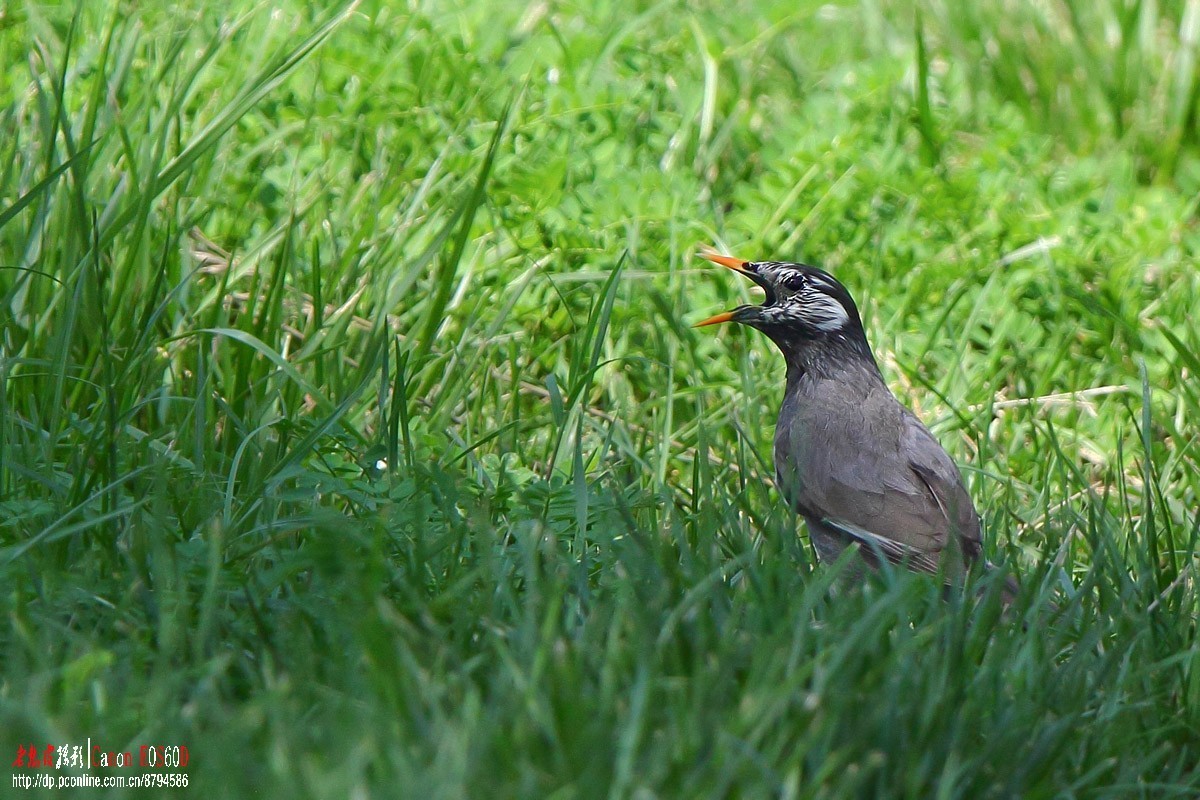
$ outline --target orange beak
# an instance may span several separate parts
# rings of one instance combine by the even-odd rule
[[[703,245],[698,255],[702,258],[740,273],[752,275],[749,271],[745,269],[746,261],[732,256],[724,255]],[[723,312],[692,325],[693,328],[697,328],[727,322],[733,319],[733,312]]]
[[[720,254],[711,250],[705,249],[699,253],[700,257],[709,261],[739,272],[745,272],[744,267],[747,261],[734,257]]]
[[[727,322],[731,320],[734,315],[730,312],[723,312],[692,325],[693,328],[697,328],[722,323]]]

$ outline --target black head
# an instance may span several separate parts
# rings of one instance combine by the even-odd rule
[[[807,360],[821,355],[824,350],[846,350],[866,356],[874,364],[856,305],[846,288],[831,275],[818,268],[801,264],[781,262],[750,262],[711,253],[701,253],[702,257],[740,273],[764,289],[765,297],[762,305],[745,305],[697,323],[696,327],[731,321],[754,327],[770,337],[789,359]]]

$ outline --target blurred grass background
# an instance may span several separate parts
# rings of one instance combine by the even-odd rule
[[[0,472],[0,745],[99,741],[116,750],[159,741],[189,746],[190,796],[369,797],[1195,797],[1200,789],[1200,650],[1196,649],[1197,391],[1198,2],[1006,0],[976,5],[944,2],[445,2],[396,4],[12,3],[0,8]],[[1023,575],[1023,598],[1005,619],[989,589],[981,602],[942,602],[929,582],[903,574],[837,598],[770,483],[770,444],[784,370],[769,343],[749,330],[690,331],[688,323],[756,296],[693,257],[705,242],[742,256],[805,260],[831,269],[854,293],[888,381],[958,459],[985,520],[989,556]]]

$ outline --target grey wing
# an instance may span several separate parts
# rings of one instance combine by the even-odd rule
[[[956,464],[923,424],[908,410],[904,409],[904,432],[901,439],[902,450],[906,453],[910,467],[934,499],[948,526],[948,532],[957,537],[964,561],[969,564],[981,555],[982,548],[979,519]]]
[[[944,551],[962,551],[962,562],[971,562],[979,553],[979,522],[953,461],[917,419],[888,396],[890,408],[876,408],[863,415],[861,423],[833,432],[842,443],[834,457],[830,452],[804,448],[796,437],[785,435],[801,462],[780,470],[781,491],[797,510],[864,546],[865,551],[918,570],[937,572]],[[866,420],[881,421],[874,429]],[[786,485],[790,476],[794,485]]]

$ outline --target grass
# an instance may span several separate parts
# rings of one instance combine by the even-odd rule
[[[22,743],[187,744],[189,796],[614,797],[1194,797],[1200,789],[1200,649],[1196,646],[1200,339],[1191,320],[1197,292],[1196,4],[1006,2],[965,11],[950,3],[762,3],[363,4],[317,13],[311,5],[14,4],[0,12],[0,421],[0,727],[8,753]],[[1006,618],[988,581],[979,601],[942,601],[930,583],[903,573],[838,596],[770,484],[769,450],[783,364],[751,330],[691,331],[687,323],[753,295],[693,257],[709,241],[740,255],[798,258],[831,268],[854,292],[887,378],[960,462],[986,523],[989,557],[1022,575],[1023,595]]]

